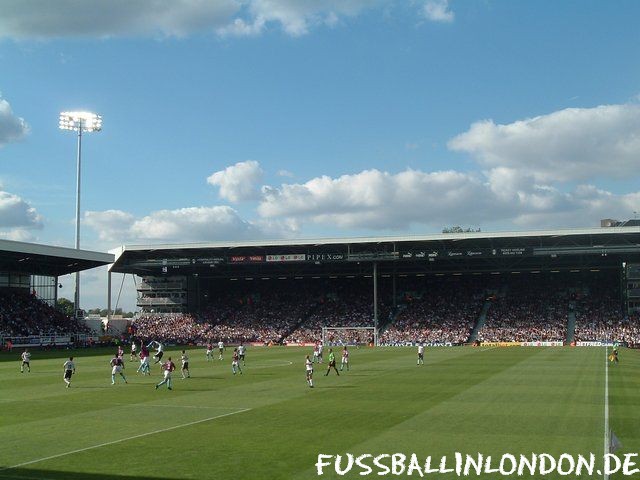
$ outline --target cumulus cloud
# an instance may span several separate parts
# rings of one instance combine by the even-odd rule
[[[98,233],[100,240],[116,243],[145,242],[186,242],[232,240],[245,240],[261,238],[273,238],[287,236],[294,233],[295,221],[263,220],[255,223],[241,218],[237,211],[228,206],[210,206],[208,207],[189,207],[171,210],[160,210],[141,217],[137,217],[121,210],[91,211],[85,213],[84,223]]]
[[[23,118],[18,117],[14,114],[10,105],[6,100],[0,97],[0,146],[15,141],[22,139],[29,131],[29,127]]]
[[[589,185],[580,186],[568,193],[549,185],[536,183],[534,177],[506,168],[498,168],[478,175],[453,171],[427,172],[410,169],[394,174],[377,170],[369,170],[336,178],[325,176],[314,178],[302,184],[285,184],[278,187],[263,187],[263,199],[258,208],[261,217],[271,219],[284,219],[349,228],[388,230],[402,230],[414,225],[424,225],[438,228],[452,223],[477,225],[486,222],[502,222],[531,227],[584,226],[587,218],[595,224],[599,218],[614,216],[624,217],[640,207],[640,193],[617,195]]]
[[[430,173],[414,170],[407,170],[394,174],[373,169],[336,178],[326,176],[318,177],[301,184],[285,184],[277,188],[267,187],[263,188],[263,199],[258,209],[260,215],[266,218],[288,217],[347,228],[403,229],[414,223],[438,225],[450,222],[454,217],[461,222],[478,221],[478,215],[484,217],[505,215],[504,206],[495,201],[488,186],[474,175],[451,171],[434,172]],[[476,205],[474,209],[468,209],[472,205]]]
[[[279,176],[282,177],[293,178],[295,175],[291,171],[284,169],[282,169],[277,172],[278,177]]]
[[[428,0],[424,3],[423,10],[423,15],[428,20],[436,22],[449,23],[453,22],[455,15],[450,9],[448,0]]]
[[[129,213],[119,210],[110,209],[105,211],[85,211],[83,218],[83,224],[88,226],[98,233],[100,241],[116,241],[123,242],[131,237],[130,230],[135,221],[135,216]]]
[[[292,36],[300,36],[319,26],[334,26],[346,18],[354,17],[367,10],[378,9],[395,6],[395,0],[157,0],[150,2],[123,0],[29,0],[3,0],[0,18],[0,37],[18,39],[84,37],[155,36],[184,36],[198,32],[215,32],[222,36],[254,36],[263,32],[272,24]],[[445,0],[428,0],[424,6],[424,17],[436,21],[450,21],[453,17]]]
[[[261,32],[270,23],[275,23],[280,25],[287,34],[294,36],[300,36],[308,33],[310,28],[321,25],[333,26],[339,22],[340,18],[355,16],[365,9],[379,6],[391,2],[382,0],[250,0],[245,3],[246,18],[236,17],[229,26],[219,30],[224,34],[254,35]]]
[[[0,229],[12,228],[16,228],[38,229],[42,228],[42,218],[35,208],[26,201],[17,195],[4,191],[0,185]]]
[[[258,187],[263,177],[264,173],[257,161],[246,161],[244,162],[239,162],[220,171],[215,172],[207,178],[207,182],[211,185],[219,187],[219,194],[221,198],[234,202],[257,199],[259,192]]]
[[[3,13],[0,17],[0,36],[20,39],[27,38],[96,37],[151,35],[181,36],[194,32],[212,30],[223,27],[240,8],[240,2],[235,0],[218,0],[214,2],[203,0],[156,0],[149,2],[122,0],[111,0],[106,2],[101,0],[33,0],[26,2],[19,0],[4,0],[2,6]]]
[[[571,108],[503,125],[486,120],[475,123],[465,132],[451,139],[448,144],[449,148],[455,151],[470,153],[483,166],[511,168],[531,175],[539,182],[561,182],[592,179],[598,177],[621,178],[637,174],[638,161],[640,152],[640,105],[632,104],[598,106],[593,108]]]
[[[16,229],[0,230],[0,238],[2,239],[23,242],[33,242],[37,240],[37,236],[31,231],[23,228],[14,228]]]

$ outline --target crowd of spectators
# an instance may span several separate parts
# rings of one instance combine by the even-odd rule
[[[466,342],[473,329],[484,300],[485,284],[477,281],[460,279],[431,284],[414,285],[412,290],[404,291],[401,306],[394,321],[381,336],[380,343],[384,345],[405,345],[417,342],[429,344],[457,344]]]
[[[374,325],[374,310],[370,282],[365,282],[361,280],[342,280],[342,283],[331,285],[318,300],[308,318],[294,331],[285,338],[285,343],[308,343],[322,340],[322,327],[370,327]],[[367,330],[331,330],[328,342],[334,344],[352,344],[357,343],[366,344],[371,342],[372,332]],[[378,306],[378,318],[386,318],[389,314],[389,308],[381,301]]]
[[[303,284],[283,284],[276,286],[260,285],[251,290],[247,288],[231,290],[210,298],[207,306],[199,314],[144,314],[134,320],[133,325],[136,336],[143,338],[178,343],[208,343],[222,341],[226,343],[255,343],[273,344],[278,343],[300,323],[305,319],[315,302],[305,289]]]
[[[478,339],[482,342],[504,342],[565,341],[567,336],[567,326],[570,292],[567,285],[563,283],[554,283],[550,285],[547,281],[533,281],[528,277],[526,280],[513,280],[504,286],[501,290],[493,299],[486,318],[485,323],[478,333]]]
[[[485,302],[490,302],[484,325],[478,333],[478,341],[486,342],[566,341],[568,316],[572,310],[576,315],[576,340],[615,340],[640,344],[640,322],[638,317],[623,317],[617,293],[608,288],[588,289],[572,277],[548,274],[523,278],[494,279],[487,276],[432,280],[415,279],[398,282],[396,310],[392,309],[389,285],[379,289],[379,324],[384,327],[378,341],[384,345],[405,345],[420,342],[431,344],[455,344],[468,342]],[[235,289],[226,286],[212,291],[205,307],[197,314],[144,314],[135,319],[133,326],[137,337],[177,343],[254,342],[268,344],[314,343],[322,339],[322,327],[368,327],[374,324],[371,280],[362,279],[310,280],[246,284]],[[326,340],[331,344],[367,344],[373,340],[371,330],[351,330],[329,329]],[[605,277],[594,280],[599,285],[610,281]]]
[[[9,337],[39,335],[68,335],[88,333],[87,327],[70,318],[41,300],[29,292],[21,289],[0,289],[0,336]]]
[[[596,285],[592,283],[587,285],[580,291],[575,300],[576,329],[575,334],[576,341],[601,341],[622,342],[635,345],[640,344],[640,318],[636,315],[629,316],[624,314],[619,294],[614,283]]]

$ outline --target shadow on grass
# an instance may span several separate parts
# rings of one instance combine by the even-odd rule
[[[19,468],[5,470],[0,470],[0,480],[158,480],[159,476],[144,476],[138,475],[132,476],[126,475],[102,474],[79,472],[60,471]],[[171,479],[162,477],[163,480],[183,480],[177,478]]]
[[[53,349],[42,349],[37,346],[33,346],[28,348],[32,355],[32,361],[50,359],[65,358],[69,356],[82,357],[86,357],[108,355],[112,355],[116,351],[116,347],[103,347],[75,348],[69,349],[65,348]],[[12,361],[19,362],[21,353],[25,350],[21,347],[15,347],[12,352],[4,351],[0,351],[0,362],[8,362]]]

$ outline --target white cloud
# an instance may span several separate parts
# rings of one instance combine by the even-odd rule
[[[35,208],[22,198],[16,195],[3,190],[0,185],[0,229],[15,228],[39,229],[42,228],[42,218]]]
[[[291,171],[284,169],[282,169],[277,172],[277,173],[278,176],[283,177],[292,178],[295,176]]]
[[[341,18],[355,16],[365,9],[375,7],[390,2],[381,0],[251,0],[246,2],[246,10],[249,14],[249,20],[242,20],[237,33],[245,33],[254,34],[263,30],[268,23],[275,23],[280,25],[287,34],[294,36],[300,36],[308,33],[311,27],[322,25],[333,26],[337,24]]]
[[[159,210],[139,218],[127,212],[115,210],[85,212],[84,224],[97,232],[101,241],[117,244],[136,242],[187,242],[229,240],[244,240],[269,237],[274,238],[289,236],[295,232],[295,221],[263,220],[254,223],[241,218],[237,211],[228,206],[211,206],[207,207],[189,207],[172,210]]]
[[[86,211],[83,217],[82,224],[88,226],[92,229],[97,232],[101,241],[114,241],[123,243],[127,239],[131,237],[129,232],[135,221],[135,217],[131,214],[120,210],[111,210],[102,211]]]
[[[123,0],[57,0],[53,2],[49,0],[31,0],[27,2],[20,0],[3,0],[0,18],[0,37],[18,38],[102,37],[121,36],[156,35],[180,36],[199,31],[212,31],[227,24],[230,17],[240,9],[241,2],[234,0],[156,0],[150,2]]]
[[[212,185],[219,187],[219,193],[220,197],[235,203],[241,201],[257,199],[259,194],[258,187],[263,177],[264,173],[257,161],[246,161],[237,163],[213,174],[207,178],[207,182]]]
[[[263,189],[263,200],[257,209],[264,218],[293,218],[320,224],[335,225],[342,228],[403,229],[414,223],[434,225],[449,223],[456,217],[460,222],[479,221],[478,214],[487,219],[490,215],[503,216],[504,206],[496,202],[487,185],[473,175],[451,171],[427,173],[414,170],[407,170],[394,174],[377,170],[368,170],[355,174],[332,178],[328,176],[317,177],[302,184],[285,184],[277,188],[267,187]]]
[[[14,114],[10,105],[6,100],[0,98],[0,146],[15,141],[22,139],[29,131],[29,127],[23,118],[18,117]]]
[[[423,10],[423,14],[426,19],[435,22],[450,23],[454,21],[455,15],[449,8],[449,4],[448,0],[428,0],[424,3]]]
[[[535,182],[534,177],[506,168],[499,168],[480,175],[452,171],[426,172],[410,169],[394,174],[373,169],[336,178],[325,176],[314,178],[302,184],[285,184],[278,187],[263,187],[263,199],[258,208],[261,217],[269,219],[288,219],[302,225],[306,222],[348,229],[356,228],[380,230],[405,230],[414,224],[439,228],[449,224],[474,225],[501,222],[527,227],[546,228],[568,226],[596,225],[599,219],[611,216],[625,218],[640,207],[640,193],[618,195],[587,185],[580,186],[570,192],[564,192],[552,186]]]
[[[333,27],[345,18],[356,16],[364,11],[395,5],[394,0],[158,0],[151,2],[124,0],[28,0],[3,0],[0,18],[0,37],[17,39],[83,37],[154,36],[184,36],[197,32],[216,32],[221,36],[230,35],[243,36],[260,34],[270,25],[280,26],[288,35],[297,36],[307,34],[311,28],[323,25]],[[436,5],[434,15],[450,15],[446,8],[442,14]]]
[[[473,124],[468,131],[453,138],[448,144],[450,149],[469,153],[483,165],[490,167],[508,167],[533,176],[539,182],[559,182],[583,180],[604,176],[612,178],[622,178],[637,174],[640,155],[640,105],[625,104],[600,106],[593,108],[569,108],[549,114],[498,126],[491,120],[484,120]]]
[[[23,228],[17,228],[13,229],[5,230],[0,230],[0,238],[8,240],[18,241],[23,242],[33,242],[37,240],[37,236],[33,232]]]

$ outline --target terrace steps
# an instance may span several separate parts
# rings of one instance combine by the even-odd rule
[[[477,320],[476,324],[469,337],[467,343],[471,343],[476,341],[479,332],[483,327],[485,323],[489,309],[492,305],[492,301],[488,298],[487,298],[484,303],[480,313]]]
[[[571,310],[568,312],[567,331],[566,344],[569,345],[575,340],[576,314],[575,316],[575,311]]]

